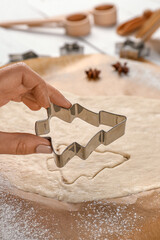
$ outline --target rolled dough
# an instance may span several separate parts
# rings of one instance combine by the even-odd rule
[[[95,150],[86,161],[84,161],[75,156],[64,168],[59,169],[55,166],[52,154],[42,154],[22,156],[4,155],[0,155],[0,171],[13,185],[22,190],[37,193],[44,196],[50,197],[69,202],[81,202],[87,200],[91,200],[120,197],[139,192],[160,187],[160,130],[159,126],[160,118],[160,100],[152,99],[146,99],[139,97],[124,96],[110,97],[101,97],[87,98],[74,96],[66,93],[65,95],[72,103],[77,102],[90,109],[97,112],[102,109],[108,111],[126,115],[128,118],[126,130],[126,134],[115,142],[106,147],[102,145]],[[51,122],[51,131],[49,135],[52,136],[53,141],[56,151],[60,152],[69,144],[74,141],[78,142],[85,145],[88,141],[99,129],[85,123],[78,119],[69,124],[55,118]],[[0,108],[1,131],[14,131],[34,133],[34,126],[35,120],[46,118],[46,112],[44,109],[37,112],[33,112],[20,103],[14,103],[12,102]]]
[[[37,72],[48,82],[61,91],[70,92],[77,95],[82,96],[117,96],[124,95],[131,96],[133,95],[142,97],[153,98],[160,98],[160,83],[159,79],[160,73],[160,67],[149,63],[135,62],[137,61],[127,60],[128,65],[130,70],[128,74],[120,76],[114,71],[111,65],[119,60],[122,64],[126,61],[115,57],[102,54],[94,54],[92,55],[81,55],[65,56],[58,58],[44,58],[32,59],[26,60],[26,63],[33,69]],[[101,72],[99,81],[88,81],[85,74],[85,70],[89,69],[90,67],[99,69]]]

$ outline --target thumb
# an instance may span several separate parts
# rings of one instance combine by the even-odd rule
[[[10,133],[0,132],[0,154],[10,154],[23,155],[37,153],[51,153],[52,151],[52,149],[50,143],[47,139],[39,137],[38,136],[26,133]]]

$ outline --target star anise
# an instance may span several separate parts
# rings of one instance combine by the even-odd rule
[[[119,62],[118,62],[114,64],[112,64],[112,66],[115,70],[116,71],[117,71],[120,76],[123,72],[126,76],[127,73],[128,75],[129,69],[127,66],[127,62],[126,61],[123,65]]]
[[[97,68],[94,69],[90,68],[90,69],[85,71],[86,74],[89,81],[91,80],[95,81],[99,79],[100,77],[99,76],[101,72],[102,71],[95,69]]]

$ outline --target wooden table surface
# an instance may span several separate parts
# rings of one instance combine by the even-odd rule
[[[39,240],[94,240],[160,240],[160,190],[157,189],[132,195],[127,197],[114,199],[106,199],[99,201],[84,202],[75,204],[62,202],[52,199],[47,198],[34,194],[24,192],[16,189],[3,179],[0,173],[0,239],[5,240],[23,240],[21,239],[30,240],[30,239]],[[28,60],[25,62],[42,76],[47,76],[47,74],[52,74],[52,72],[65,75],[68,71],[68,65],[71,71],[73,63],[82,65],[88,62],[90,63],[92,59],[99,59],[99,63],[105,62],[107,67],[107,61],[110,61],[110,57],[102,55],[95,55],[91,56],[87,56],[55,58],[37,59]],[[150,66],[143,64],[148,68],[153,68],[155,72],[160,70],[155,66]],[[69,71],[71,80],[72,82],[72,72]],[[159,97],[158,92],[154,97]],[[121,79],[117,85],[124,80]],[[152,87],[150,87],[150,92],[152,92]],[[91,60],[86,61],[87,58]]]
[[[0,188],[1,223],[0,234],[1,240],[19,240],[23,239],[28,240],[32,239],[39,240],[119,240],[160,240],[160,191],[152,191],[123,198],[98,201],[86,202],[78,204],[72,204],[60,202],[53,199],[49,199],[34,194],[26,193],[5,186]]]

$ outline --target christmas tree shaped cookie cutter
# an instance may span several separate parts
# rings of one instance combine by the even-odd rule
[[[79,118],[84,121],[92,125],[99,127],[99,125],[106,125],[112,127],[111,129],[107,131],[101,130],[94,135],[89,141],[86,146],[81,146],[78,142],[74,142],[67,147],[60,155],[56,153],[52,143],[52,139],[50,138],[51,145],[53,150],[54,158],[56,165],[61,168],[67,164],[69,160],[76,156],[84,160],[86,160],[89,156],[98,146],[102,144],[104,145],[108,145],[113,142],[117,139],[124,135],[125,131],[126,120],[127,120],[126,116],[116,114],[104,111],[99,111],[99,113],[96,113],[89,110],[77,103],[75,103],[72,107],[68,109],[58,106],[54,104],[51,104],[47,111],[48,118],[44,120],[37,121],[35,124],[35,129],[36,135],[44,135],[50,133],[50,128],[49,124],[52,117],[56,117],[66,122],[71,123],[75,118]]]

